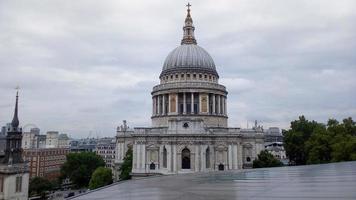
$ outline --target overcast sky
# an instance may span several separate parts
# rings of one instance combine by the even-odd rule
[[[151,125],[151,91],[153,86],[159,83],[159,76],[165,58],[171,50],[178,46],[182,37],[182,28],[186,12],[185,1],[179,0],[124,0],[108,0],[104,1],[76,0],[27,1],[0,0],[0,124],[3,125],[12,119],[15,96],[15,86],[20,85],[20,122],[27,130],[33,124],[39,127],[43,133],[50,130],[57,130],[76,138],[91,136],[114,136],[116,128],[125,118],[131,127]],[[341,119],[350,116],[356,119],[356,0],[350,0],[218,0],[192,0],[192,15],[196,29],[195,34],[199,45],[206,49],[214,59],[220,77],[220,83],[226,85],[228,92],[228,104],[229,126],[238,127],[245,127],[256,119],[265,127],[276,126],[287,129],[291,121],[303,114],[308,118],[324,122],[329,118]]]

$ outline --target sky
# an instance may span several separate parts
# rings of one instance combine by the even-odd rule
[[[159,84],[159,76],[165,59],[169,52],[179,45],[183,34],[182,29],[186,12],[186,1],[174,0],[107,0],[103,1],[81,0],[22,1],[12,0],[0,0],[0,125],[4,125],[12,120],[15,97],[15,87],[20,86],[19,119],[25,131],[35,126],[40,128],[42,133],[53,130],[69,134],[72,138],[115,136],[117,126],[121,125],[123,120],[127,120],[129,127],[151,126],[151,91],[153,86]],[[220,83],[226,86],[229,93],[227,102],[229,119],[229,126],[247,128],[256,120],[266,128],[274,126],[287,129],[292,121],[303,115],[310,119],[325,123],[330,118],[342,119],[350,116],[356,119],[356,1],[352,0],[218,0],[191,0],[191,12],[195,27],[195,34],[198,44],[209,52],[215,62],[220,78]]]

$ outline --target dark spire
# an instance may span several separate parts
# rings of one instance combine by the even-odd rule
[[[16,100],[15,107],[14,116],[11,124],[13,128],[17,128],[19,126],[18,111],[18,89],[17,87]]]
[[[185,26],[183,27],[184,35],[183,33],[183,38],[181,42],[182,46],[184,44],[197,44],[197,42],[194,36],[194,32],[195,28],[193,25],[193,21],[190,14],[190,8],[191,4],[188,3],[186,6],[188,7],[187,11],[187,15],[185,21]]]

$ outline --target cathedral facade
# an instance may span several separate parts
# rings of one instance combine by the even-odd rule
[[[250,129],[228,128],[227,101],[228,93],[224,85],[219,84],[219,76],[214,61],[207,51],[198,45],[194,33],[193,21],[188,7],[183,33],[183,38],[180,45],[168,54],[159,78],[161,83],[153,87],[152,93],[152,127],[128,129],[126,125],[119,127],[117,131],[117,153],[115,163],[119,166],[123,161],[126,151],[131,148],[133,152],[132,176],[140,176],[155,174],[170,174],[238,169],[251,167],[253,161],[264,147],[263,133],[261,129],[257,127]]]

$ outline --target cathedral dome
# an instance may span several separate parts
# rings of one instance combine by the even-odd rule
[[[207,51],[202,48],[203,47],[198,46],[194,34],[195,27],[193,25],[193,21],[190,14],[190,10],[188,7],[188,12],[185,21],[185,25],[183,28],[183,38],[180,46],[176,48],[171,52],[169,54],[165,60],[162,71],[161,76],[179,72],[186,71],[202,72],[212,74],[218,76],[213,59],[212,58]]]
[[[201,47],[195,44],[184,44],[176,48],[170,53],[169,54],[166,59],[163,66],[163,72],[168,71],[180,69],[200,69],[206,71],[210,71],[214,73],[216,73],[215,65],[213,60],[209,53]]]

